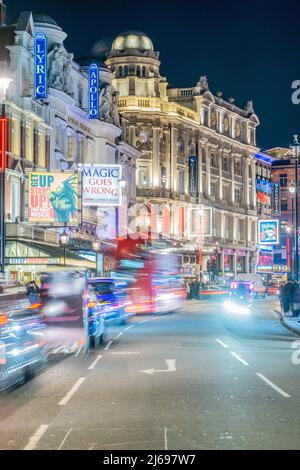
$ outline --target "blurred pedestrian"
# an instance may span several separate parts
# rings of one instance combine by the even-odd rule
[[[292,289],[291,282],[289,281],[284,285],[283,298],[283,311],[285,314],[289,312],[290,310],[291,304],[290,306],[291,298],[291,293]]]
[[[298,316],[300,311],[300,287],[298,283],[296,282],[295,281],[293,288],[293,304],[292,306],[293,316]]]
[[[29,301],[31,304],[35,303],[38,301],[39,289],[34,280],[32,281],[31,281],[27,284],[26,288]]]

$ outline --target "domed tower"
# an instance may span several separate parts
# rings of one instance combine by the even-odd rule
[[[46,34],[47,40],[48,50],[51,50],[54,44],[62,44],[66,38],[68,36],[56,22],[55,20],[48,15],[40,12],[33,11],[32,14],[34,24],[36,32],[42,32]]]
[[[159,83],[161,79],[159,71],[160,64],[159,57],[159,53],[155,51],[151,40],[145,33],[138,31],[129,31],[119,34],[112,44],[111,50],[107,56],[106,65],[114,73],[114,85],[118,91],[121,97],[131,96],[146,97],[159,97]]]

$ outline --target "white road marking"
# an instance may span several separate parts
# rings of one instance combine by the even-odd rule
[[[78,349],[75,355],[75,358],[76,356],[77,358],[80,353],[83,347],[83,345],[81,345]]]
[[[246,366],[250,365],[247,362],[236,353],[231,351],[230,353],[238,360],[244,365]]]
[[[33,450],[36,446],[47,430],[49,426],[50,425],[46,425],[42,424],[44,425],[40,425],[36,432],[31,436],[27,444],[24,448],[24,450]]]
[[[167,433],[168,429],[167,431],[167,427],[164,427],[164,450],[168,450],[168,446]]]
[[[261,373],[257,373],[255,374],[259,377],[266,383],[270,386],[276,391],[284,397],[286,398],[290,398],[290,395],[285,392],[276,385],[262,374]]]
[[[134,327],[136,325],[134,324],[132,325],[131,325],[127,327],[126,327],[124,331],[126,331]]]
[[[66,405],[82,384],[86,379],[85,377],[82,377],[77,380],[77,381],[72,387],[68,393],[63,398],[58,404],[61,406],[62,406]]]
[[[216,339],[217,342],[225,348],[228,348],[228,345],[227,345],[219,339]]]
[[[140,371],[149,375],[153,375],[154,373],[171,372],[175,372],[176,370],[176,360],[174,359],[166,359],[166,363],[168,368],[163,370],[156,370],[152,368],[150,369]]]
[[[95,367],[97,363],[103,356],[100,353],[97,357],[88,368],[88,370],[93,370]]]
[[[72,431],[73,429],[73,427],[71,427],[67,432],[64,438],[58,448],[58,450],[61,450],[68,437]]]
[[[123,335],[123,331],[121,331],[115,338],[115,340],[119,338],[119,337]]]
[[[109,342],[104,349],[106,352],[108,350],[113,343],[113,341],[109,341]]]

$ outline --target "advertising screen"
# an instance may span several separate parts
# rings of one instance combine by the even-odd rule
[[[264,245],[271,245],[278,244],[279,242],[279,227],[278,220],[259,220],[258,223],[258,236],[259,244]]]

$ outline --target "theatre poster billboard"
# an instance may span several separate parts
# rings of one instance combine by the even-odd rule
[[[106,207],[119,206],[121,205],[122,191],[121,185],[122,169],[121,165],[111,164],[97,164],[93,165],[82,165],[82,204],[88,206],[98,206]]]
[[[79,186],[78,173],[69,171],[61,172],[53,172],[33,171],[28,173],[28,185],[27,189],[28,199],[28,222],[35,225],[54,226],[77,226],[80,222],[79,199]]]

